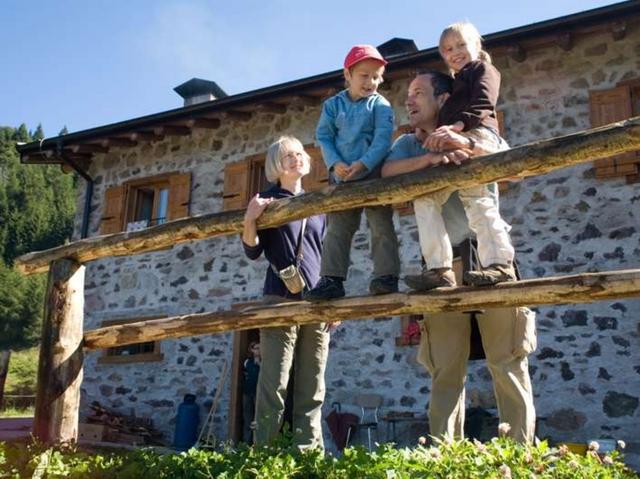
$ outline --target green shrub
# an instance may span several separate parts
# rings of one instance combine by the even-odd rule
[[[637,474],[625,467],[617,452],[599,456],[593,449],[585,456],[576,455],[563,448],[551,448],[545,443],[535,446],[523,446],[506,439],[495,439],[487,443],[460,441],[440,444],[436,447],[422,447],[397,449],[392,445],[383,445],[371,452],[359,447],[347,449],[339,459],[315,450],[301,452],[275,447],[223,449],[219,451],[191,450],[185,453],[161,455],[146,449],[122,453],[88,451],[75,448],[46,449],[38,445],[11,445],[0,442],[0,478],[61,478],[124,479],[147,478],[159,479],[252,478],[356,479],[363,478],[397,479],[416,478],[599,478],[640,478]]]
[[[39,348],[36,347],[20,351],[12,352],[10,359],[9,368],[5,389],[5,394],[14,395],[35,395],[37,374]]]

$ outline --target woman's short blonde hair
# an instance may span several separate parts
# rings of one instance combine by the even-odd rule
[[[266,156],[265,169],[266,178],[271,183],[276,183],[284,171],[282,164],[282,160],[293,147],[298,147],[303,151],[304,155],[303,155],[308,167],[306,174],[310,168],[310,157],[306,152],[301,142],[293,136],[287,135],[283,135],[276,141],[269,146]]]
[[[492,63],[491,56],[482,47],[482,38],[476,27],[471,23],[467,21],[452,23],[444,29],[440,37],[439,46],[440,52],[445,38],[452,34],[457,34],[467,41],[475,44],[479,53],[479,59],[488,63]]]

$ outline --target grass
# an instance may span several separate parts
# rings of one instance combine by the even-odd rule
[[[8,407],[0,411],[0,418],[14,418],[29,417],[33,417],[34,413],[34,407],[20,408]]]
[[[38,362],[38,347],[16,352],[11,354],[7,379],[5,385],[4,395],[35,395],[36,391],[37,366]],[[5,407],[0,412],[0,418],[11,417],[28,417],[33,416],[34,411],[34,407],[24,403],[24,402],[16,404],[10,399],[5,398],[4,403]]]
[[[35,395],[37,374],[38,356],[39,349],[37,347],[11,353],[8,376],[5,386],[5,394],[10,395]]]

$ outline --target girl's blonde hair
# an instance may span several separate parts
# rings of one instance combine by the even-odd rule
[[[265,165],[265,172],[267,180],[271,183],[276,183],[284,171],[282,164],[282,161],[285,155],[294,147],[299,147],[302,151],[307,167],[306,175],[310,169],[310,157],[306,152],[301,142],[295,137],[288,135],[283,135],[276,141],[270,145],[267,151]]]
[[[467,21],[453,23],[446,27],[441,34],[439,42],[439,49],[441,50],[444,39],[451,34],[455,34],[459,35],[467,41],[476,45],[479,53],[479,59],[488,63],[492,63],[491,56],[482,47],[482,38],[476,27],[471,23]]]

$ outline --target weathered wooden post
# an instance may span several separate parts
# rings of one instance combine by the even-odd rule
[[[82,376],[83,353],[82,349],[84,302],[84,285],[85,267],[70,259],[61,259],[51,262],[47,286],[42,336],[39,359],[37,390],[34,429],[34,437],[47,444],[72,441],[77,440],[80,391]]]

